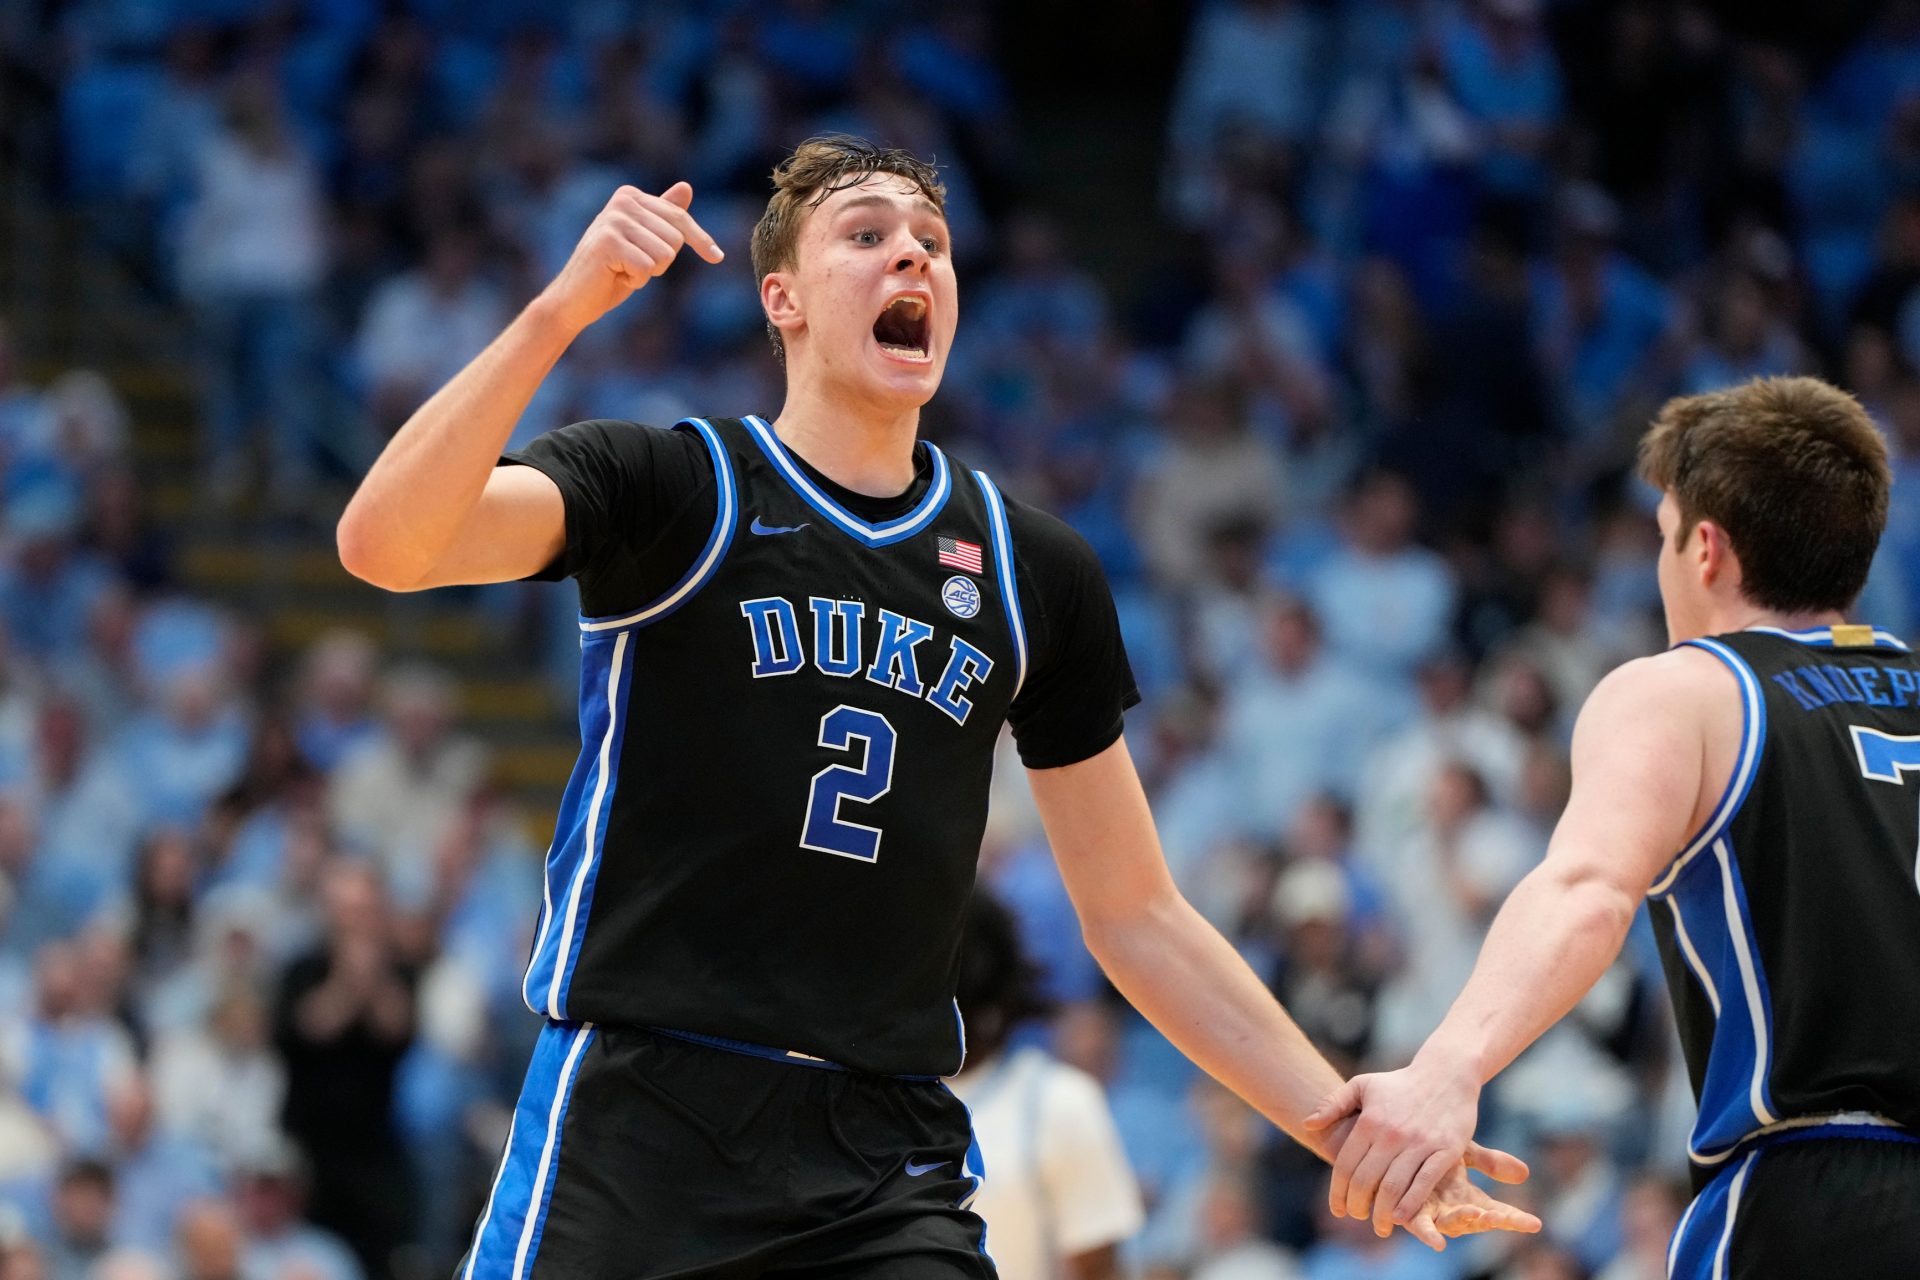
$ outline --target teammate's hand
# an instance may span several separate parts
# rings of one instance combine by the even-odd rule
[[[1540,1219],[1531,1213],[1492,1198],[1469,1179],[1464,1161],[1445,1174],[1433,1195],[1407,1225],[1407,1230],[1436,1251],[1445,1250],[1445,1239],[1494,1230],[1536,1234],[1542,1227]],[[1487,1154],[1513,1163],[1484,1171],[1502,1182],[1519,1182],[1526,1176],[1526,1166],[1512,1157],[1490,1150]]]
[[[715,265],[725,258],[722,249],[689,212],[694,190],[682,180],[659,195],[649,195],[632,186],[621,186],[591,223],[560,272],[541,294],[562,322],[576,332],[587,327],[668,268],[684,245]]]
[[[1410,1225],[1443,1178],[1463,1163],[1497,1176],[1517,1170],[1517,1180],[1525,1177],[1525,1165],[1514,1157],[1473,1144],[1480,1082],[1469,1070],[1419,1057],[1412,1065],[1400,1072],[1357,1076],[1332,1094],[1304,1122],[1309,1131],[1326,1128],[1358,1110],[1359,1117],[1336,1157],[1329,1193],[1329,1208],[1336,1217],[1372,1218],[1377,1234],[1388,1235],[1394,1225]]]

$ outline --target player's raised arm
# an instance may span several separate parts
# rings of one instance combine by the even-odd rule
[[[1066,767],[1028,770],[1032,791],[1090,950],[1121,993],[1186,1055],[1297,1140],[1328,1160],[1339,1147],[1338,1133],[1309,1130],[1305,1118],[1341,1081],[1232,946],[1180,895],[1167,870],[1147,803],[1123,738],[1094,757]],[[1442,1222],[1418,1215],[1406,1225],[1431,1247],[1443,1247],[1439,1236],[1487,1229],[1538,1230],[1538,1219],[1485,1198],[1461,1175],[1433,1204]],[[1505,1181],[1520,1181],[1527,1167],[1514,1157],[1474,1147],[1462,1153],[1467,1162]]]
[[[1407,1068],[1394,1073],[1355,1077],[1308,1121],[1319,1128],[1361,1111],[1359,1120],[1340,1146],[1329,1204],[1336,1216],[1371,1217],[1383,1234],[1418,1210],[1435,1179],[1452,1167],[1473,1135],[1481,1087],[1580,1001],[1618,955],[1636,911],[1653,881],[1683,846],[1693,828],[1709,734],[1720,717],[1731,736],[1738,733],[1740,697],[1726,668],[1702,650],[1683,648],[1628,663],[1600,683],[1581,712],[1572,747],[1573,788],[1544,860],[1517,885],[1491,926],[1472,975],[1445,1018]]]
[[[658,196],[621,186],[590,225],[562,270],[492,343],[413,414],[385,447],[338,521],[337,539],[341,563],[358,578],[390,590],[407,591],[442,585],[512,580],[536,573],[554,558],[565,539],[565,511],[554,482],[531,467],[494,467],[514,426],[549,372],[578,334],[672,264],[683,245],[714,264],[725,255],[689,212],[693,189],[682,181]]]

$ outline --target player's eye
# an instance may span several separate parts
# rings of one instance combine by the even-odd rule
[[[852,239],[857,243],[865,245],[876,245],[880,243],[882,238],[880,233],[876,230],[871,228],[863,228],[853,233]]]
[[[936,237],[928,236],[921,238],[920,242],[925,249],[930,254],[938,254],[941,250],[941,246],[939,241]]]

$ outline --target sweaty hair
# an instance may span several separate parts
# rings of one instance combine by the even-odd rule
[[[902,149],[880,147],[856,136],[823,134],[804,141],[772,170],[774,193],[751,236],[750,252],[756,281],[762,281],[771,273],[796,265],[798,240],[806,213],[836,191],[858,185],[876,175],[892,175],[915,185],[944,216],[946,190],[934,166]],[[777,357],[784,361],[784,342],[778,330],[769,319],[767,327]]]
[[[1684,547],[1695,523],[1708,519],[1723,528],[1742,569],[1742,594],[1762,608],[1790,613],[1848,609],[1862,590],[1887,517],[1890,477],[1886,445],[1866,412],[1852,396],[1814,377],[1759,378],[1730,389],[1669,400],[1640,445],[1640,472],[1647,481],[1672,495],[1680,516],[1679,547]]]

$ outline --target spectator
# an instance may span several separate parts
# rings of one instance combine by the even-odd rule
[[[195,161],[194,195],[184,214],[176,263],[179,288],[196,312],[203,369],[206,467],[214,500],[227,505],[238,499],[248,478],[249,433],[264,423],[272,456],[270,487],[279,499],[292,502],[309,482],[316,431],[311,346],[314,302],[326,265],[326,220],[315,166],[282,114],[272,85],[243,81],[230,90],[220,131],[202,144]]]
[[[105,566],[78,548],[82,514],[79,495],[66,481],[51,478],[7,499],[3,531],[13,554],[0,558],[0,623],[11,637],[12,647],[25,657],[40,660],[83,647],[89,615],[112,580]]]
[[[114,994],[104,988],[76,942],[58,941],[44,944],[37,953],[35,968],[35,1004],[30,1017],[0,1028],[0,1060],[10,1065],[3,1073],[18,1082],[22,1096],[50,1127],[66,1151],[95,1156],[106,1150],[109,1130],[108,1101],[138,1070],[133,1042],[124,1029],[107,1014]]]
[[[303,1221],[308,1170],[298,1150],[282,1138],[260,1148],[238,1163],[236,1174],[238,1204],[245,1235],[240,1271],[249,1280],[273,1280],[303,1274],[315,1280],[362,1280],[363,1272],[353,1253],[336,1236]]]
[[[46,1280],[89,1280],[90,1269],[108,1254],[112,1242],[110,1232],[114,1214],[115,1179],[111,1167],[97,1160],[85,1159],[70,1163],[57,1175],[52,1204],[52,1234],[46,1242],[45,1267]],[[10,1257],[8,1269],[10,1278],[13,1263]]]
[[[1450,569],[1438,556],[1413,542],[1419,514],[1416,495],[1406,479],[1386,471],[1362,478],[1350,496],[1342,524],[1342,545],[1314,573],[1306,593],[1325,625],[1329,648],[1391,686],[1405,686],[1420,663],[1441,650],[1453,612],[1457,589]]]
[[[1120,1275],[1117,1246],[1139,1229],[1143,1216],[1140,1195],[1098,1081],[1033,1046],[1012,1048],[1012,1038],[1025,1020],[1047,1010],[1038,993],[1035,973],[1022,953],[1013,917],[986,893],[975,893],[963,949],[959,1006],[969,1028],[969,1062],[951,1086],[972,1113],[978,1143],[994,1171],[974,1202],[993,1239],[995,1263],[1008,1280],[1066,1272],[1080,1280],[1103,1280]]]
[[[382,728],[342,758],[333,775],[327,807],[334,826],[344,840],[373,852],[384,867],[392,869],[407,858],[422,859],[482,780],[486,760],[478,743],[453,731],[454,685],[444,674],[424,666],[397,669],[385,682]]]
[[[394,956],[384,894],[378,876],[367,867],[341,861],[330,869],[325,880],[326,934],[321,947],[293,961],[285,973],[275,1013],[275,1043],[287,1067],[286,1131],[314,1158],[313,1220],[345,1239],[374,1280],[394,1275],[394,1252],[405,1241],[414,1193],[393,1116],[395,1074],[414,1033],[414,975]]]
[[[1448,33],[1444,54],[1449,79],[1463,107],[1483,132],[1487,145],[1481,173],[1489,189],[1502,196],[1536,196],[1544,187],[1549,146],[1562,114],[1563,93],[1559,68],[1541,25],[1539,0],[1474,0],[1468,20],[1456,22]]]
[[[1262,668],[1228,692],[1221,747],[1236,774],[1241,808],[1239,830],[1269,840],[1283,832],[1299,805],[1318,792],[1352,795],[1359,783],[1361,766],[1377,735],[1390,723],[1396,712],[1359,670],[1325,643],[1317,614],[1303,602],[1282,599],[1270,608],[1265,623],[1266,649]]]
[[[433,233],[422,268],[393,277],[373,291],[355,341],[355,353],[368,405],[377,424],[388,431],[398,427],[414,408],[479,352],[504,325],[507,318],[499,292],[481,275],[478,238],[470,230],[447,228]]]
[[[181,1280],[243,1280],[241,1268],[242,1235],[238,1219],[230,1205],[221,1200],[205,1199],[190,1204],[180,1213],[175,1240],[175,1251]]]
[[[1322,84],[1325,34],[1318,16],[1309,6],[1290,0],[1219,0],[1202,8],[1176,91],[1169,132],[1175,154],[1202,154],[1218,146],[1226,135],[1241,130],[1284,141],[1302,140],[1315,121]]]
[[[286,1090],[286,1071],[271,1049],[269,1011],[261,997],[247,985],[236,983],[221,993],[204,1025],[190,1024],[161,1035],[153,1050],[152,1080],[159,1123],[166,1132],[203,1144],[231,1168],[276,1143]]]
[[[116,1173],[116,1207],[112,1236],[115,1244],[163,1252],[181,1210],[195,1197],[219,1194],[223,1183],[207,1151],[193,1138],[156,1128],[153,1096],[145,1078],[137,1072],[129,1074],[115,1090],[109,1102],[109,1123],[112,1131],[111,1156]]]
[[[1249,428],[1244,390],[1235,380],[1224,377],[1186,382],[1174,399],[1171,426],[1175,433],[1137,495],[1144,550],[1154,580],[1169,588],[1194,581],[1204,569],[1207,532],[1233,519],[1248,519],[1271,526],[1279,517],[1284,467],[1275,447]]]
[[[1668,1245],[1678,1224],[1684,1196],[1672,1180],[1649,1174],[1634,1179],[1625,1190],[1621,1211],[1621,1222],[1626,1244],[1614,1259],[1596,1273],[1595,1280],[1668,1280]]]
[[[1424,826],[1401,846],[1384,851],[1393,869],[1387,879],[1396,897],[1407,940],[1406,965],[1383,992],[1376,1050],[1385,1061],[1405,1061],[1433,1028],[1470,973],[1482,935],[1501,901],[1544,851],[1533,846],[1523,825],[1510,813],[1493,805],[1484,780],[1468,766],[1456,761],[1443,764],[1430,787]]]

